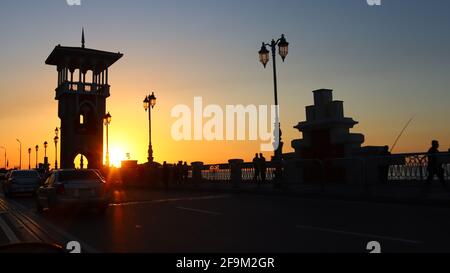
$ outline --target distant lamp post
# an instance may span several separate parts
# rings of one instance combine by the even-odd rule
[[[38,158],[39,146],[37,145],[35,146],[36,154],[36,170],[38,167]]]
[[[156,98],[154,94],[154,92],[152,92],[152,94],[148,96],[145,97],[143,104],[145,111],[148,111],[149,123],[149,139],[148,158],[148,162],[151,163],[152,163],[154,158],[153,157],[152,139],[151,134],[151,110],[155,107],[156,103]]]
[[[59,133],[59,129],[60,128],[56,127],[55,132],[54,142],[55,146],[55,169],[58,169],[58,149]]]
[[[30,148],[28,149],[29,159],[29,164],[28,169],[31,170],[31,155],[32,149]]]
[[[4,168],[7,169],[7,158],[6,147],[2,146],[0,146],[0,149],[4,149]]]
[[[104,123],[106,127],[106,160],[105,165],[108,167],[110,167],[110,163],[109,146],[109,126],[111,123],[112,117],[110,113],[108,112],[104,117]]]
[[[19,169],[23,168],[22,167],[22,144],[20,140],[18,139],[15,140],[19,143]]]
[[[44,156],[46,159],[47,155],[47,151],[48,143],[46,140],[44,143]]]
[[[55,149],[55,169],[58,169],[58,154],[57,150],[58,146],[56,145],[58,145],[59,137],[57,136],[54,137]]]
[[[270,44],[263,42],[261,48],[259,52],[259,58],[264,67],[266,67],[270,59],[270,53],[266,46],[270,46],[272,55],[273,63],[273,68],[274,90],[274,94],[276,111],[275,124],[275,130],[274,135],[278,145],[275,145],[276,147],[274,155],[274,160],[282,160],[282,151],[283,145],[281,137],[281,128],[279,116],[279,106],[278,99],[277,82],[276,59],[276,48],[278,45],[278,52],[284,62],[288,54],[289,50],[289,45],[283,33],[280,39],[276,41],[273,39]]]

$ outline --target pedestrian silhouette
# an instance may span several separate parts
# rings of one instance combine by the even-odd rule
[[[261,152],[259,155],[259,158],[260,172],[262,183],[265,183],[266,179],[267,168],[266,159]]]
[[[255,158],[253,160],[254,173],[254,177],[253,179],[254,181],[258,181],[260,174],[260,166],[258,154],[257,152],[255,155]]]
[[[183,182],[186,182],[188,178],[189,170],[189,168],[187,162],[184,162],[182,169],[182,172]]]
[[[382,151],[380,153],[382,163],[379,165],[379,177],[380,181],[382,184],[386,184],[388,183],[389,175],[389,167],[388,158],[391,154],[391,152],[389,150],[389,146],[384,146]]]
[[[432,181],[433,181],[435,176],[437,176],[444,187],[446,187],[446,182],[444,178],[444,170],[438,159],[439,149],[438,151],[439,146],[439,142],[437,140],[433,140],[432,143],[432,147],[429,149],[428,154],[428,171],[427,186],[430,186]]]
[[[166,161],[164,161],[163,166],[162,174],[163,182],[165,189],[167,190],[169,186],[170,170],[168,165]]]
[[[182,165],[182,161],[179,161],[175,167],[175,180],[176,184],[180,184],[182,180],[183,173],[182,170],[183,166]]]

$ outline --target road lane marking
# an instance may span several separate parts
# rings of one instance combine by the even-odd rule
[[[12,208],[12,210],[18,213],[28,221],[36,228],[40,229],[40,231],[46,233],[45,236],[55,239],[49,232],[57,233],[61,239],[67,240],[68,242],[72,241],[80,242],[83,252],[92,253],[99,253],[99,251],[83,241],[80,240],[76,237],[60,228],[38,215],[31,209],[13,200],[9,200],[9,204]],[[66,244],[67,242],[56,242],[62,244]],[[30,235],[37,236],[30,231]],[[33,228],[26,225],[27,229]],[[44,223],[45,227],[42,225]]]
[[[194,212],[206,214],[217,216],[222,215],[221,213],[205,210],[196,209],[183,207],[176,207],[177,209],[189,211]]]
[[[401,238],[393,237],[378,235],[361,233],[345,231],[332,229],[316,227],[311,226],[297,225],[296,228],[301,229],[318,231],[322,232],[326,232],[339,234],[355,236],[362,237],[366,237],[380,239],[388,240],[393,241],[397,241],[412,244],[422,244],[422,242],[418,241]]]
[[[213,195],[211,196],[190,197],[176,198],[171,198],[155,200],[143,201],[135,201],[119,203],[113,203],[109,205],[112,207],[130,206],[137,205],[153,204],[160,203],[164,203],[182,201],[187,201],[206,200],[217,199],[226,198],[230,196],[231,195]]]
[[[0,217],[0,227],[3,231],[11,244],[15,244],[20,243],[20,241],[16,235],[11,229],[8,225],[3,219],[4,218]]]

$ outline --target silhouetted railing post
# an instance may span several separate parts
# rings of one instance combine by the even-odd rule
[[[242,165],[244,162],[244,160],[238,159],[231,159],[233,160],[229,160],[230,167],[230,171],[231,181],[234,188],[238,188],[240,184],[242,181]]]
[[[192,169],[192,179],[195,184],[200,183],[202,179],[202,171],[204,163],[202,162],[193,162],[191,163]]]

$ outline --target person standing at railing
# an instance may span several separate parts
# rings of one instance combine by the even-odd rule
[[[253,182],[257,182],[259,181],[260,173],[260,164],[258,154],[257,152],[255,155],[255,158],[253,160],[254,176],[253,180],[255,181]],[[258,185],[259,187],[259,182]]]
[[[388,157],[391,156],[391,152],[389,150],[389,146],[384,146],[383,149],[380,154],[381,158],[381,164],[379,164],[379,174],[380,182],[383,184],[387,184],[389,179],[389,168],[390,166],[388,161]]]
[[[182,167],[182,178],[183,182],[187,182],[189,172],[189,168],[187,162],[184,162],[184,163]]]
[[[176,164],[175,169],[175,183],[180,185],[183,179],[183,170],[182,161],[180,161]]]
[[[441,182],[444,187],[447,187],[446,182],[444,178],[444,170],[438,159],[439,149],[438,151],[439,146],[439,142],[437,140],[433,140],[432,143],[432,147],[429,149],[428,154],[428,171],[427,186],[430,186],[432,181],[433,181],[435,176],[437,176]]]
[[[165,189],[168,190],[169,186],[170,170],[168,165],[166,161],[164,161],[162,169],[162,178]]]
[[[260,170],[262,183],[264,184],[266,180],[267,166],[266,158],[264,157],[262,153],[260,153],[259,156]]]

